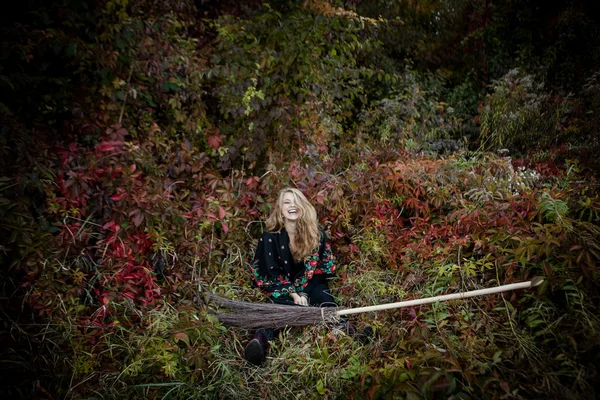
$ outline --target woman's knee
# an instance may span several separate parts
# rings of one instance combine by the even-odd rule
[[[330,292],[329,287],[325,284],[316,286],[309,296],[310,305],[315,305],[323,307],[338,307],[334,299]]]

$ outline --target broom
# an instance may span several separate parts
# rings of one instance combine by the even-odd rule
[[[291,326],[295,327],[313,325],[320,323],[339,323],[340,317],[353,314],[399,308],[459,299],[533,287],[540,285],[544,279],[540,277],[536,277],[529,281],[482,289],[412,300],[350,309],[344,309],[337,307],[304,307],[264,303],[250,303],[225,299],[213,294],[209,297],[219,306],[229,309],[228,313],[218,312],[215,314],[223,324],[247,329],[270,328],[276,329]]]

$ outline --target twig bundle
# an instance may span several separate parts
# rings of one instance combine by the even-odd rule
[[[211,293],[210,298],[219,305],[231,311],[227,313],[216,312],[216,315],[223,324],[249,329],[266,328],[282,328],[288,326],[305,326],[323,323],[334,323],[339,321],[341,316],[359,313],[392,309],[465,298],[502,292],[511,290],[522,289],[538,286],[543,282],[543,278],[537,277],[529,281],[505,285],[484,289],[393,303],[349,309],[345,309],[329,307],[325,308],[292,306],[266,303],[251,303],[224,299]]]
[[[231,310],[227,313],[217,312],[216,315],[223,324],[247,329],[270,328],[278,329],[288,326],[297,327],[313,325],[321,323],[334,323],[339,321],[340,317],[338,313],[338,308],[331,307],[327,308],[307,307],[264,303],[250,303],[225,299],[211,293],[210,297],[214,302],[220,306]]]

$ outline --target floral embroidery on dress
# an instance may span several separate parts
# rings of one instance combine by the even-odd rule
[[[258,265],[260,260],[254,260],[251,267],[255,282],[258,288],[262,290],[264,294],[272,296],[276,298],[280,297],[282,294],[286,294],[294,292],[292,287],[285,287],[281,288],[281,286],[286,285],[290,285],[290,281],[282,275],[280,275],[274,280],[270,277],[260,275]]]
[[[282,257],[279,254],[279,246],[274,243],[272,237],[273,233],[265,233],[260,239],[255,258],[251,266],[254,281],[256,285],[264,294],[276,298],[296,292],[302,292],[314,275],[318,275],[325,274],[330,275],[335,272],[335,267],[333,254],[330,245],[327,240],[327,236],[323,233],[319,247],[315,249],[313,253],[306,257],[303,261],[304,269],[304,273],[292,280],[289,279],[290,275],[287,269],[289,264],[287,259],[281,262]],[[285,246],[281,244],[281,249],[285,251]],[[276,254],[272,255],[274,249]]]

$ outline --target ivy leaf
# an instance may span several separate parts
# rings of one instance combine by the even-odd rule
[[[103,141],[97,144],[96,145],[96,149],[101,152],[121,151],[120,150],[124,143],[121,141]]]
[[[135,227],[139,227],[143,219],[143,215],[140,209],[136,209],[131,212],[130,211],[130,216],[134,217],[133,218],[133,222],[135,226]]]
[[[126,195],[123,193],[117,193],[119,194],[115,194],[111,196],[110,195],[110,199],[114,201],[119,201]]]
[[[217,134],[209,136],[207,136],[206,140],[210,147],[214,150],[218,150],[222,142],[223,142],[224,136],[220,135],[217,132]]]

